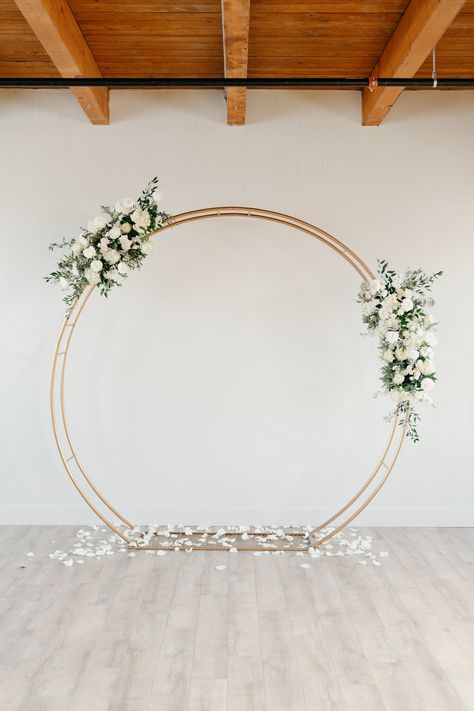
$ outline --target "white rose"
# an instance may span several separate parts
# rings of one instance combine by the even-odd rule
[[[401,308],[403,312],[407,312],[413,309],[414,305],[412,300],[408,298],[404,298],[401,304]]]
[[[407,350],[403,348],[397,348],[395,352],[395,356],[399,361],[404,360],[406,359],[407,355]]]
[[[128,273],[129,269],[128,265],[126,263],[122,262],[121,261],[118,265],[118,270],[121,275],[125,275]]]
[[[132,229],[130,223],[126,222],[123,222],[120,228],[122,234],[128,234],[131,230]]]
[[[393,344],[397,342],[399,337],[399,333],[396,331],[389,331],[386,335],[386,339],[389,343]]]
[[[388,350],[385,350],[382,356],[383,360],[389,363],[393,362],[394,358],[393,352],[392,351],[387,349]]]
[[[153,245],[151,241],[147,240],[141,244],[141,250],[143,254],[148,255],[153,249]]]
[[[115,208],[116,212],[123,214],[128,214],[132,212],[135,206],[135,204],[132,198],[126,198],[120,201],[115,204]]]
[[[137,208],[131,215],[133,221],[136,226],[141,229],[145,229],[149,226],[151,222],[151,218],[148,211],[143,209]]]
[[[417,369],[416,368],[413,372],[413,377],[416,381],[417,380],[420,378],[421,374],[419,370]]]
[[[91,270],[97,273],[101,271],[103,267],[102,261],[100,260],[93,260],[90,266]]]
[[[411,360],[417,360],[419,356],[419,351],[416,349],[410,349],[408,352],[408,358]]]
[[[64,277],[60,277],[59,282],[60,282],[60,286],[64,289],[67,289],[68,285],[69,284],[67,279]]]
[[[120,237],[120,244],[123,251],[128,251],[130,248],[132,243],[130,239],[124,235]]]
[[[83,253],[85,257],[89,259],[95,256],[96,252],[95,248],[92,246],[90,246],[86,249],[85,249]]]
[[[120,237],[121,233],[120,226],[116,224],[107,232],[107,236],[111,239],[116,239]]]
[[[429,360],[426,360],[424,364],[424,368],[423,373],[426,375],[430,375],[434,373],[435,371],[435,367],[433,362]]]
[[[108,221],[108,217],[104,215],[99,215],[92,219],[88,221],[87,226],[88,232],[95,233],[100,230],[106,225]]]
[[[110,280],[115,281],[117,281],[119,277],[119,273],[116,269],[112,269],[105,272],[105,277]]]
[[[377,293],[380,290],[381,286],[380,281],[377,279],[372,279],[374,280],[370,280],[368,285],[369,291],[373,294]]]
[[[401,373],[396,373],[393,377],[392,382],[397,385],[399,385],[403,383],[404,381],[404,375]]]
[[[100,275],[96,272],[94,272],[91,268],[87,268],[84,272],[84,275],[89,284],[94,285],[98,284],[100,280]]]
[[[431,390],[434,386],[434,382],[432,379],[428,378],[424,378],[421,382],[421,386],[422,390],[427,391]]]

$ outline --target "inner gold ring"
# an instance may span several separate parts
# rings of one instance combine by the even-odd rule
[[[132,543],[133,539],[108,519],[111,513],[130,529],[136,527],[106,499],[96,486],[81,464],[69,430],[66,413],[64,390],[68,355],[76,325],[95,287],[86,288],[70,310],[61,327],[53,357],[50,393],[50,404],[53,432],[61,461],[72,484],[86,503],[105,525],[128,544]],[[305,550],[312,546],[319,546],[340,531],[351,522],[364,510],[384,485],[398,458],[406,433],[408,412],[396,438],[398,415],[396,411],[393,418],[387,443],[372,473],[351,499],[329,518],[310,532],[294,534],[304,536],[305,544],[299,550]],[[168,219],[162,228],[150,236],[185,223],[210,218],[240,217],[264,220],[288,226],[318,240],[342,257],[357,273],[362,280],[366,282],[374,278],[374,274],[355,252],[333,236],[312,224],[286,214],[258,208],[230,206],[208,208],[181,213]],[[216,550],[216,548],[202,546],[197,550]],[[233,535],[239,535],[239,531],[234,531]],[[144,546],[144,548],[155,548],[155,546]],[[245,550],[253,550],[247,546]],[[103,513],[104,507],[108,513]]]

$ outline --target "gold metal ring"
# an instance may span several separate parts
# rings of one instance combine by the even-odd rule
[[[50,404],[53,433],[61,461],[71,482],[86,503],[105,525],[126,542],[130,544],[133,540],[107,517],[111,514],[118,518],[129,530],[135,526],[109,502],[95,485],[81,464],[68,427],[64,394],[67,359],[76,325],[95,287],[85,289],[73,306],[63,323],[57,341],[53,358],[50,393]],[[167,229],[174,228],[181,224],[204,219],[232,217],[253,218],[272,222],[293,228],[316,239],[334,251],[348,263],[365,282],[374,278],[374,274],[355,252],[333,236],[310,223],[282,213],[250,207],[225,206],[195,210],[178,214],[169,219],[161,229],[151,235],[155,235]],[[308,547],[321,545],[340,531],[364,510],[384,485],[398,458],[406,433],[408,412],[396,438],[398,413],[395,413],[387,443],[375,468],[367,480],[350,500],[328,519],[306,535]],[[347,512],[347,517],[341,522],[342,516]],[[100,511],[105,507],[107,514]]]

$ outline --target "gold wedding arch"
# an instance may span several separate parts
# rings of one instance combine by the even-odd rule
[[[81,463],[68,426],[65,402],[65,384],[68,355],[78,321],[95,287],[86,288],[70,310],[61,327],[53,357],[50,393],[50,407],[54,437],[61,461],[72,484],[86,503],[104,524],[129,545],[137,547],[137,540],[132,533],[137,527],[112,505],[99,490]],[[298,546],[291,546],[291,550],[304,550],[321,545],[348,525],[366,508],[381,489],[396,464],[406,433],[408,413],[406,413],[402,427],[397,428],[398,413],[394,413],[387,442],[371,474],[350,500],[330,517],[311,531],[291,533],[302,538]],[[335,252],[349,264],[365,282],[374,278],[374,274],[355,252],[333,236],[310,223],[282,213],[258,208],[225,206],[195,210],[178,214],[169,219],[153,236],[164,230],[177,227],[182,224],[204,219],[232,217],[259,219],[287,226],[316,239]],[[254,532],[250,537],[250,542],[241,546],[242,550],[266,550],[260,544],[256,549],[252,544],[252,536],[267,534]],[[164,548],[160,543],[138,546],[145,550],[158,550]],[[223,550],[219,545],[208,546],[200,544],[196,550]],[[242,535],[240,530],[227,532],[236,536]],[[110,522],[111,515],[119,520],[121,524]],[[284,550],[273,545],[270,550]]]

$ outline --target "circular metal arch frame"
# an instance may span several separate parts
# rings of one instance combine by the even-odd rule
[[[81,464],[69,430],[65,405],[65,379],[68,355],[77,323],[95,287],[86,288],[70,310],[61,327],[53,357],[50,393],[50,407],[54,438],[62,463],[71,482],[82,498],[103,523],[128,544],[136,545],[129,534],[136,526],[115,508],[98,489]],[[350,523],[366,508],[382,487],[396,464],[406,433],[408,417],[408,411],[396,437],[399,414],[398,410],[393,417],[387,443],[372,473],[351,499],[330,517],[305,535],[305,546],[301,550],[319,546],[338,533]],[[368,282],[375,275],[356,253],[339,240],[311,223],[279,212],[249,207],[225,206],[195,210],[178,214],[168,219],[152,236],[185,223],[212,218],[237,217],[258,219],[284,225],[316,239],[339,255],[354,269],[362,280]],[[129,531],[121,530],[120,525],[108,520],[111,514],[121,521]],[[217,550],[203,546],[196,550]]]

